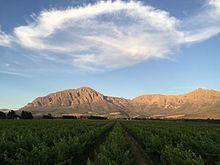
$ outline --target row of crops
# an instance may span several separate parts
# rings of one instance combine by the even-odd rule
[[[123,124],[129,133],[134,137],[144,150],[147,155],[153,160],[155,164],[166,164],[195,165],[209,164],[208,165],[220,164],[220,125],[202,123],[190,122],[159,121],[130,121],[128,122],[124,121]]]
[[[88,160],[87,164],[90,165],[132,165],[134,164],[134,160],[131,153],[131,149],[129,144],[126,138],[125,137],[124,131],[120,124],[118,123],[116,123],[115,127],[107,138],[105,142],[105,143],[100,146],[100,150],[95,156],[94,161],[92,161]]]
[[[19,121],[15,121],[5,120],[0,122],[0,165],[12,165],[16,164],[25,165],[33,165],[62,164],[82,164],[80,157],[84,152],[86,150],[94,143],[95,139],[105,132],[109,130],[113,126],[114,122],[110,121],[84,121],[62,120],[47,120]]]
[[[23,120],[19,121],[9,120],[2,120],[0,123],[0,165],[49,165],[58,164],[67,165],[71,164],[76,165],[84,164],[91,165],[132,165],[138,162],[138,158],[148,160],[149,164],[180,165],[200,165],[204,164],[211,165],[220,165],[220,124],[211,124],[200,122],[186,122],[164,121],[122,121],[106,120],[104,121],[96,120]],[[140,153],[134,151],[134,143],[138,144]]]

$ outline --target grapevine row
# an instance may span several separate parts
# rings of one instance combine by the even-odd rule
[[[126,128],[129,133],[137,140],[144,150],[151,158],[155,164],[182,164],[180,165],[196,164],[200,165],[205,164],[220,164],[220,126],[215,124],[195,123],[191,123],[164,121],[128,121],[123,121],[123,124]]]
[[[0,159],[1,165],[25,164],[29,165],[54,164],[79,164],[78,157],[83,154],[83,153],[95,140],[99,136],[113,125],[113,122],[109,121],[86,121],[60,120],[54,121],[50,120],[46,121],[38,120],[33,121],[4,121],[0,126]]]

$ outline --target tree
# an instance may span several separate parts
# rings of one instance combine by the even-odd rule
[[[33,119],[32,113],[31,112],[23,111],[22,110],[21,117],[23,119]]]
[[[41,118],[46,119],[54,119],[54,118],[51,114],[51,113],[46,114],[48,115],[43,115],[43,117]]]
[[[16,119],[14,118],[18,117],[15,112],[14,110],[10,110],[7,114],[7,118],[10,119]]]
[[[5,119],[6,118],[6,114],[5,113],[0,111],[0,119]]]

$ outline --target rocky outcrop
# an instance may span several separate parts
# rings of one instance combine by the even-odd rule
[[[59,116],[65,113],[84,113],[94,115],[105,115],[109,117],[110,113],[115,112],[121,117],[127,117],[129,116],[126,111],[127,110],[130,105],[131,107],[129,100],[122,98],[111,97],[105,96],[102,94],[90,88],[86,87],[81,87],[83,88],[66,90],[50,94],[44,97],[39,97],[32,102],[27,104],[26,106],[20,109],[20,111],[23,110],[31,111],[33,114],[37,115],[41,115],[47,113],[51,113],[56,116]]]
[[[133,104],[136,108],[136,111],[141,111],[143,115],[144,114],[149,116],[150,117],[155,117],[166,118],[170,116],[177,116],[183,118],[191,118],[190,115],[192,115],[194,119],[195,118],[220,118],[220,105],[219,107],[220,99],[220,92],[212,90],[207,90],[199,88],[189,93],[182,95],[160,95],[156,94],[150,95],[145,95],[137,97],[132,100]],[[202,115],[205,113],[207,115]]]
[[[57,106],[76,106],[82,104],[89,104],[100,101],[104,100],[104,95],[101,94],[90,88],[82,87],[83,88],[76,89],[66,90],[50,94],[44,97],[39,97],[36,99],[31,103],[30,103],[26,106],[23,108],[32,108],[44,106],[48,107]]]
[[[48,113],[51,113],[56,116],[60,116],[65,113],[79,113],[95,115],[104,115],[110,117],[144,117],[167,118],[220,118],[220,92],[211,90],[198,89],[194,91],[187,94],[181,95],[169,95],[149,94],[137,97],[131,100],[122,98],[106,96],[90,88],[86,87],[81,87],[83,88],[66,90],[50,94],[44,97],[40,97],[29,103],[24,107],[19,110],[24,110],[31,111],[35,115],[40,115]]]

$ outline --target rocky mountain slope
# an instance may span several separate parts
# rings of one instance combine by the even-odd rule
[[[50,113],[56,116],[60,116],[68,113],[99,115],[104,115],[110,117],[138,117],[169,118],[220,118],[220,92],[211,90],[198,89],[189,93],[182,95],[169,95],[149,94],[137,97],[131,100],[122,98],[106,96],[90,88],[86,87],[81,88],[77,89],[66,90],[50,94],[44,97],[40,97],[36,99],[31,103],[29,103],[18,111],[24,110],[31,111],[35,115],[40,115]]]
[[[152,117],[167,118],[220,118],[220,92],[212,90],[207,90],[199,88],[189,93],[181,95],[160,95],[156,94],[150,95],[145,95],[137,97],[132,100],[133,104],[136,108],[135,112],[139,114],[140,115],[147,114],[147,115]]]
[[[105,96],[102,94],[90,88],[86,87],[81,87],[83,88],[76,89],[66,90],[50,94],[44,97],[39,97],[32,102],[33,103],[29,103],[24,107],[19,110],[26,110],[30,111],[35,115],[40,115],[50,113],[56,116],[60,116],[62,114],[77,113],[84,114],[99,115],[103,115],[110,116],[115,114],[119,117],[129,117],[129,116],[126,111],[129,106],[131,106],[129,100],[122,98],[113,97]]]

